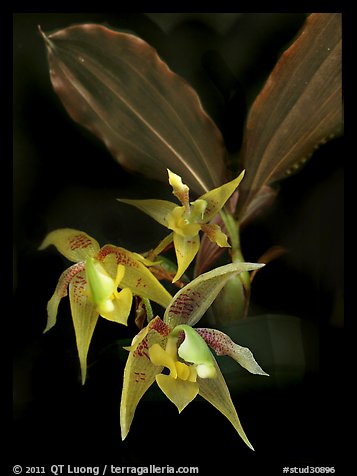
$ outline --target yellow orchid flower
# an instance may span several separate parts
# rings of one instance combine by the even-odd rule
[[[174,242],[178,268],[173,282],[177,281],[184,273],[197,254],[200,246],[199,232],[203,231],[211,241],[222,247],[230,247],[226,236],[222,231],[220,225],[209,223],[223,207],[240,183],[244,175],[244,171],[235,179],[221,186],[206,193],[193,202],[189,203],[189,188],[182,181],[181,177],[168,169],[169,182],[173,189],[173,195],[181,202],[181,206],[168,201],[151,199],[145,200],[139,200],[119,199],[119,201],[135,206],[172,231],[155,250],[158,255],[170,242]]]
[[[210,347],[219,355],[229,355],[253,374],[267,375],[256,362],[250,350],[236,344],[225,334],[214,329],[196,329],[191,327],[197,323],[212,303],[229,278],[237,274],[260,268],[263,265],[251,263],[234,263],[220,267],[201,275],[182,288],[174,297],[165,311],[164,318],[156,317],[134,337],[131,346],[127,348],[129,354],[125,369],[121,403],[121,425],[122,439],[125,439],[129,431],[137,405],[144,394],[155,381],[163,392],[176,406],[180,412],[199,394],[221,412],[232,424],[246,444],[253,449],[242,427],[223,376],[209,348]],[[170,373],[161,373],[165,367]]]
[[[47,305],[48,318],[45,333],[56,324],[58,308],[61,299],[67,295],[69,288],[69,296],[82,377],[82,385],[85,381],[87,370],[87,354],[92,337],[99,315],[111,321],[126,325],[132,304],[133,294],[153,301],[166,308],[172,297],[147,268],[145,265],[154,264],[137,254],[113,245],[106,245],[101,248],[96,240],[85,233],[78,230],[65,228],[56,230],[49,233],[39,248],[41,250],[53,244],[67,259],[75,263],[62,273],[54,293]]]

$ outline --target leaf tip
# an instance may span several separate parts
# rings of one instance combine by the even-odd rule
[[[38,30],[42,37],[47,47],[50,48],[52,47],[52,43],[49,38],[46,34],[42,29],[40,25],[37,25]]]
[[[47,244],[45,240],[44,240],[37,249],[39,251],[43,251],[47,246]]]
[[[47,37],[45,33],[43,31],[41,27],[41,25],[37,25],[37,27],[41,35],[44,39],[46,41],[47,41]]]

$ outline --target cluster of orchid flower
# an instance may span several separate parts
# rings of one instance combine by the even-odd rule
[[[69,260],[75,263],[62,273],[54,293],[48,303],[48,320],[45,332],[55,325],[60,300],[67,295],[68,290],[80,364],[82,384],[85,383],[87,371],[87,354],[94,330],[99,316],[125,326],[133,308],[133,296],[139,298],[146,312],[147,323],[132,340],[125,369],[121,402],[121,426],[122,440],[128,434],[138,403],[148,389],[155,381],[163,392],[176,406],[180,412],[199,394],[221,412],[231,423],[248,446],[252,447],[241,425],[223,376],[210,349],[218,355],[229,355],[252,374],[267,375],[256,362],[250,350],[235,343],[226,334],[215,329],[194,327],[210,306],[229,279],[239,274],[259,269],[263,264],[236,262],[219,267],[200,275],[184,286],[172,297],[156,276],[155,270],[160,264],[160,256],[173,241],[177,259],[177,271],[171,282],[177,282],[192,263],[200,248],[200,231],[220,247],[229,247],[228,238],[218,225],[210,222],[220,213],[224,213],[223,208],[242,180],[244,171],[235,179],[206,193],[193,202],[189,202],[189,188],[182,182],[181,177],[168,170],[169,182],[180,205],[164,200],[120,200],[145,212],[172,232],[153,250],[142,255],[111,244],[100,247],[97,241],[84,232],[72,229],[60,229],[50,232],[41,245],[40,250],[52,244]],[[165,308],[163,318],[153,315],[150,300]]]
[[[54,245],[73,264],[61,276],[53,296],[48,303],[48,319],[46,331],[54,326],[60,301],[69,291],[69,296],[83,384],[86,380],[88,348],[99,316],[126,326],[129,317],[136,314],[139,332],[132,340],[125,369],[121,402],[121,430],[123,439],[127,436],[139,401],[154,381],[180,412],[199,394],[221,412],[231,423],[248,446],[252,447],[243,430],[224,379],[211,350],[218,355],[229,355],[252,374],[267,375],[258,365],[249,349],[240,346],[219,330],[194,327],[214,301],[218,321],[224,312],[223,323],[244,316],[248,306],[250,284],[256,272],[263,264],[244,262],[239,243],[240,229],[273,201],[277,193],[274,184],[300,168],[318,145],[342,132],[343,117],[341,77],[341,15],[337,13],[313,13],[308,16],[301,33],[282,55],[250,109],[244,130],[242,149],[232,170],[247,169],[239,195],[236,190],[245,172],[227,183],[226,151],[221,133],[204,109],[196,92],[161,59],[156,50],[139,37],[95,24],[74,25],[47,35],[40,29],[46,45],[52,85],[72,119],[89,130],[102,140],[115,158],[125,168],[158,180],[166,180],[165,169],[169,166],[169,182],[180,204],[162,200],[119,200],[139,209],[170,230],[170,234],[153,249],[141,255],[111,244],[100,247],[96,240],[81,231],[68,229],[52,230],[39,248]],[[221,250],[229,246],[231,263],[211,269]],[[167,268],[166,251],[174,244],[177,266],[173,273]],[[162,278],[177,284],[179,291],[172,297],[160,281]],[[282,251],[272,247],[258,261],[267,262]],[[196,195],[204,194],[191,203],[189,197],[189,189],[176,173],[180,174]],[[162,318],[154,315],[150,302],[165,309]],[[192,280],[182,278],[192,264]]]

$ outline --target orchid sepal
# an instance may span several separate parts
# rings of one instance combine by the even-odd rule
[[[217,214],[224,206],[228,200],[237,188],[242,180],[245,174],[245,170],[243,170],[236,178],[231,181],[226,183],[221,186],[209,191],[199,198],[207,202],[207,207],[205,211],[204,218],[206,223],[212,220]]]
[[[62,228],[50,232],[45,238],[38,249],[43,250],[49,246],[54,245],[60,253],[70,261],[75,262],[79,262],[96,255],[100,248],[97,241],[86,233],[75,229],[66,228]]]
[[[210,306],[226,283],[229,278],[240,273],[261,268],[265,264],[257,263],[232,263],[220,267],[200,275],[179,291],[177,292],[167,308],[164,315],[164,322],[173,328],[180,324],[187,324],[191,326],[195,325],[201,318]]]
[[[123,199],[117,199],[118,201],[135,207],[142,211],[148,215],[163,226],[167,226],[166,216],[171,212],[178,206],[170,201],[155,199],[145,199],[141,200]]]
[[[216,376],[214,379],[198,379],[199,387],[199,395],[209,402],[212,405],[229,420],[239,435],[249,448],[254,451],[254,448],[250,442],[244,431],[234,405],[232,401],[228,387],[216,361],[215,360]]]

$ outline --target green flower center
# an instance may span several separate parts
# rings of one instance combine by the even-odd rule
[[[172,230],[181,236],[188,237],[193,237],[197,235],[201,229],[201,225],[205,223],[204,218],[203,220],[205,210],[207,206],[207,201],[199,199],[190,204],[188,213],[184,206],[177,206],[166,216],[166,220],[168,228]]]

